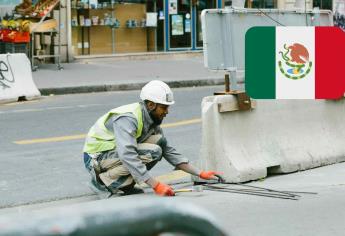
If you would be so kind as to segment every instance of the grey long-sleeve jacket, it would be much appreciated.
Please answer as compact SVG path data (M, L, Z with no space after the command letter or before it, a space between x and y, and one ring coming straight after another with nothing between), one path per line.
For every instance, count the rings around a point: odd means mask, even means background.
M118 115L113 115L105 124L107 129L115 133L116 141L116 154L123 164L129 171L134 178L139 182L145 182L151 177L146 167L139 158L137 151L137 144L142 143L149 137L154 134L160 134L164 136L163 132L160 126L155 125L148 112L145 104L141 102L140 104L141 106L143 117L143 127L141 136L136 140L135 136L138 126L138 122L131 113ZM181 157L181 154L179 153L172 147L167 144L163 151L163 156L168 162L174 166L183 163L188 163L188 159Z

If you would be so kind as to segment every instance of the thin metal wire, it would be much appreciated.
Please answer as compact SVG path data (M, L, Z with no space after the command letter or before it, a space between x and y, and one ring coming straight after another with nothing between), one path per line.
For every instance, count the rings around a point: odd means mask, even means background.
M276 23L281 26L287 26L283 24L273 18L260 9L258 7L258 10L261 11L259 12L263 14L270 19Z

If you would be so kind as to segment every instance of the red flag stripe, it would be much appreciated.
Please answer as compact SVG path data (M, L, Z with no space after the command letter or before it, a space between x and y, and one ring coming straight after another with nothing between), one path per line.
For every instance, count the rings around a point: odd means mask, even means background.
M315 99L336 99L341 97L344 95L345 89L345 34L340 28L334 27L315 27Z

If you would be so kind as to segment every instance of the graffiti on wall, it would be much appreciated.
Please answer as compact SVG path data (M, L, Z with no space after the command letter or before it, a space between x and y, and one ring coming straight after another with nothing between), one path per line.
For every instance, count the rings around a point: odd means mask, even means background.
M0 60L0 88L4 89L11 88L11 85L14 84L15 80L15 78L14 78L11 66L8 62Z

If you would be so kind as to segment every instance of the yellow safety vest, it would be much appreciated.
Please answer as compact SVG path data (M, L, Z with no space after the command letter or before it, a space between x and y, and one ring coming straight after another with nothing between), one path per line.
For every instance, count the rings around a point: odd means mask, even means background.
M97 153L114 149L116 148L116 142L114 133L108 130L105 125L109 118L113 115L118 115L126 113L132 113L137 120L138 124L138 128L136 134L136 138L140 137L142 132L143 126L143 122L141 106L139 103L132 103L134 104L125 105L111 110L107 113L98 119L94 125L91 128L87 135L85 144L83 150L84 152L92 154L93 153Z

